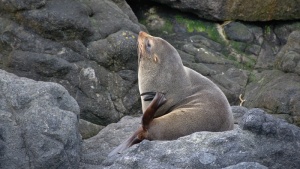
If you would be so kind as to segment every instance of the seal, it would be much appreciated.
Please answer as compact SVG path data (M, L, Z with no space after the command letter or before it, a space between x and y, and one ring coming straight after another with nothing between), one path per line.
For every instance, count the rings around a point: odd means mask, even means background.
M142 125L132 136L113 151L110 155L116 154L121 152L132 145L138 143L144 139L153 140L171 140L200 131L207 131L216 132L232 130L234 125L233 117L230 106L226 97L219 87L206 77L189 68L185 67L182 62L180 55L174 47L162 38L152 36L144 32L140 32L138 39L138 79L139 89L142 99L142 111L143 109Z

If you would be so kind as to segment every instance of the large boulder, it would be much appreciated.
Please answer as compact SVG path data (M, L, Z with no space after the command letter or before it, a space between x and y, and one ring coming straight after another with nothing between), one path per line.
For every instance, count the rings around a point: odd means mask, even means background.
M300 29L299 31L295 31L290 34L286 44L280 51L277 55L276 58L275 66L281 70L285 72L291 73L295 73L299 75L300 75Z
M298 143L300 140L300 128L290 124L283 120L279 119L267 114L262 109L254 109L246 110L242 107L235 107L233 111L246 112L241 119L240 124L236 126L234 130L223 132L199 132L171 141L151 141L145 140L138 144L130 148L123 153L112 157L107 157L107 154L116 146L132 134L139 124L140 118L125 117L118 123L109 125L96 136L84 141L83 146L83 154L81 164L81 168L163 168L167 169L176 168L236 168L240 167L259 168L297 168L300 164L300 152L298 151L300 147Z
M137 85L137 56L136 45L137 33L143 28L140 24L125 0L105 0L101 1L95 0L90 0L34 1L16 0L14 1L0 1L0 7L1 11L0 18L0 68L19 76L26 77L36 80L55 82L63 85L76 100L81 108L81 118L100 125L106 125L110 123L118 121L122 116L130 114L135 114L139 112L140 104Z
M290 122L300 125L300 103L299 105L300 97L300 79L299 75L292 73L284 73L278 70L266 70L259 73L254 73L251 78L246 88L245 95L245 100L244 106L249 107L258 107L262 108L268 112L280 117L284 118Z
M77 103L61 85L55 83L45 82L39 82L25 78L20 78L10 73L0 70L0 158L0 168L78 168L80 156L81 138L78 130L79 112L79 107Z
M185 11L191 12L197 15L202 18L210 20L221 21L233 20L254 21L259 21L282 20L292 20L300 18L300 9L298 8L299 0L291 1L287 2L279 0L272 1L272 0L263 1L243 0L231 0L233 1L225 0L206 0L202 1L194 0L183 0L179 1L169 0L152 0L154 1L171 6L171 7Z

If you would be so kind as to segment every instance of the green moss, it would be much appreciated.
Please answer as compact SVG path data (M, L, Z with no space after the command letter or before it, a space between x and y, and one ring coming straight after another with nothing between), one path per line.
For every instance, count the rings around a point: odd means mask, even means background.
M165 19L165 23L163 27L162 26L162 31L167 31L165 32L172 33L173 31L173 24L171 23L172 22L167 19Z
M217 28L216 24L207 22L197 19L184 18L184 17L180 15L176 15L175 18L176 21L186 27L187 32L191 33L200 32L206 33L210 39L211 39L222 44L224 44L225 43L223 39L219 33L217 29Z
M270 35L271 33L271 26L267 25L267 27L266 25L264 30L266 35Z
M230 41L230 44L232 48L233 48L240 53L244 53L243 52L246 47L246 44L242 42L232 41Z

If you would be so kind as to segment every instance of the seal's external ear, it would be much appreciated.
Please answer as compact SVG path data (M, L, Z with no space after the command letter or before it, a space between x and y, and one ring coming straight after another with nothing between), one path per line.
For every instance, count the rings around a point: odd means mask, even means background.
M159 59L157 55L155 54L154 53L153 59L155 63L158 63Z

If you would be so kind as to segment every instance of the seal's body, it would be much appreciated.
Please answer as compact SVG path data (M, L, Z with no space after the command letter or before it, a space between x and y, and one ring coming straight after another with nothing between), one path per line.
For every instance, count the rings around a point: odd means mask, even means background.
M166 41L158 37L151 36L144 32L140 32L138 39L138 62L139 66L138 73L138 77L139 89L142 96L142 108L144 113L142 123L142 127L130 138L138 138L134 142L139 142L143 139L154 140L168 140L175 139L199 131L224 131L233 129L233 117L229 103L222 91L212 81L191 69L184 66L180 57L176 49ZM132 145L130 139L121 144L112 154L121 151L127 147Z

